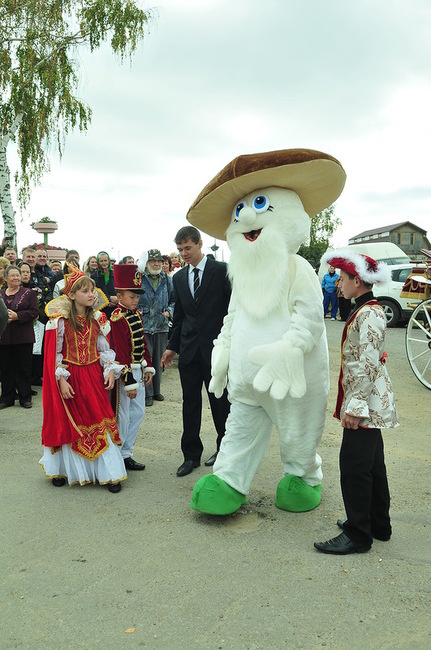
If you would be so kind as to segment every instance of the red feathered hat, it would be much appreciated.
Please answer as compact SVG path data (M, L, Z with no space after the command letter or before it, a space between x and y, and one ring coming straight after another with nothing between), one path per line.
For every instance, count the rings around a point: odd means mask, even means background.
M390 268L383 262L378 262L372 258L366 255L344 249L340 249L326 252L322 257L321 264L328 264L349 274L356 276L361 280L370 285L388 282L391 278Z

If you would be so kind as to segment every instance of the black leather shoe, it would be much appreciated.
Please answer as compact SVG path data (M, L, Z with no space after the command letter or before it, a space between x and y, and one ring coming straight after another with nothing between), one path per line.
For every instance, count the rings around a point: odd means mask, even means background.
M381 532L377 533L373 531L372 534L374 539L376 539L380 541L389 541L391 536L391 532ZM337 526L343 530L344 530L344 527L347 522L347 520L343 520L339 519L337 521Z
M206 461L204 462L205 466L213 466L217 458L218 452L216 452Z
M122 487L121 483L117 483L115 484L109 484L108 486L108 490L112 493L117 493L121 491Z
M152 406L153 404L153 397L146 397L145 400L145 406L148 407Z
M187 475L191 473L192 472L194 468L196 468L200 466L200 461L189 460L185 460L182 465L178 468L176 474L178 477L182 477Z
M60 487L65 485L66 481L67 480L63 477L57 477L52 479L52 484L56 487Z
M133 458L129 457L124 459L124 463L127 470L132 471L142 471L145 469L145 465L140 463L137 463Z
M9 404L5 402L0 402L0 410L2 410L9 407L14 406L14 403Z
M33 396L37 396L38 394L38 392L32 389L31 391L31 395Z
M325 542L320 542L314 543L314 547L318 550L324 553L330 554L343 555L355 553L364 553L370 550L371 546L370 544L363 544L355 542L348 537L343 531L341 534L336 537Z
M153 400L158 401L164 401L165 398L164 397L162 394L156 394L158 395L153 395Z
M23 408L29 409L32 408L32 402L30 401L26 401L28 402L24 402L20 404Z

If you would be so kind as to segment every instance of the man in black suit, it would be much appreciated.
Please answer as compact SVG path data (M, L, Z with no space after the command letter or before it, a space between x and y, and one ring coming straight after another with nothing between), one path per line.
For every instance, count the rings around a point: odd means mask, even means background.
M185 226L179 230L174 240L182 258L187 265L173 276L173 281L176 298L171 336L161 360L161 367L171 366L175 353L179 354L178 366L183 394L183 430L181 445L184 461L177 471L177 476L181 477L191 473L193 469L199 466L203 447L200 437L202 406L202 386L204 382L208 394L213 420L217 433L217 451L204 464L209 467L214 464L225 429L225 424L230 408L226 390L220 399L215 398L214 394L208 392L211 375L211 355L214 341L217 337L228 309L231 291L231 287L227 274L227 265L202 254L202 242L200 233L194 226Z

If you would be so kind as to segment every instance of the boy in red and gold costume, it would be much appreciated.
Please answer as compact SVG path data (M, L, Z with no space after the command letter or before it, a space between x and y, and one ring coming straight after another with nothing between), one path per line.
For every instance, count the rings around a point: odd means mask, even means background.
M145 469L145 465L137 462L132 458L133 451L139 427L145 414L145 386L149 385L155 372L146 342L141 314L137 309L138 300L141 293L142 274L146 261L144 254L139 261L139 265L131 264L117 264L113 266L115 287L119 305L111 315L111 344L116 353L117 361L125 366L120 380L117 384L117 398L116 403L117 421L122 443L122 454L127 471L141 471Z

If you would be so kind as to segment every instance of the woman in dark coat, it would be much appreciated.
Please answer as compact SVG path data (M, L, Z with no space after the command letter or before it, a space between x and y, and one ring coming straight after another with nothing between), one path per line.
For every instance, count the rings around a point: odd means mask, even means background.
M0 410L15 405L15 390L17 390L20 404L25 408L31 408L31 385L32 351L35 339L33 322L39 316L37 299L35 291L20 286L21 280L20 270L15 265L10 265L5 272L7 288L0 291L2 297L8 312L8 324L0 339L0 368L2 391L0 399Z
M8 323L8 314L7 309L4 303L2 296L0 294L0 336L6 328Z
M110 256L104 251L100 251L97 256L98 270L91 275L91 277L95 282L96 286L104 293L110 304L102 310L106 315L109 321L112 311L117 307L118 301L114 284L114 276Z

